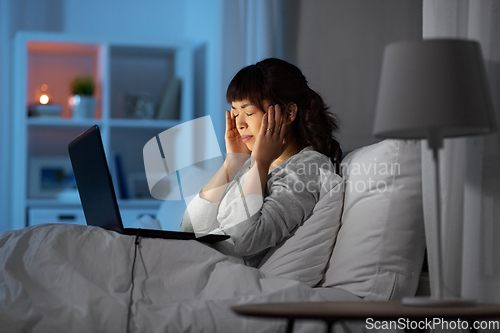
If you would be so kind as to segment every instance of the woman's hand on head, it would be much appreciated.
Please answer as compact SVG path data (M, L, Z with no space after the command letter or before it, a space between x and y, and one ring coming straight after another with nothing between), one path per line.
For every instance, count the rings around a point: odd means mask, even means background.
M288 145L285 139L286 129L286 112L282 117L280 105L269 106L267 113L263 116L260 130L258 135L252 152L252 156L256 162L261 163L264 165L269 166L284 152Z
M225 139L227 154L251 154L251 152L243 141L236 127L235 117L232 117L231 113L228 109L226 112L226 128Z

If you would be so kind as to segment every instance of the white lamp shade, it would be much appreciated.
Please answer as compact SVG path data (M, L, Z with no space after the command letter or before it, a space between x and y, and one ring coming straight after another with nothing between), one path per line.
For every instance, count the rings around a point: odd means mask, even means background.
M496 128L492 104L479 43L472 41L452 39L443 40L442 39L394 43L387 46L384 53L374 125L374 135L386 138L404 138L408 139L427 138L431 133L443 137L465 136L490 133Z

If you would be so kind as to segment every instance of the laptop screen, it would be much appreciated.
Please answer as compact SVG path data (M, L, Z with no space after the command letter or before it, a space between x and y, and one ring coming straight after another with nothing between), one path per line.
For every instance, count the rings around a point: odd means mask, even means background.
M85 216L88 225L98 226L112 231L123 232L123 226L119 211L114 189L105 154L100 133L99 127L95 125L79 136L68 145L68 149L78 190Z

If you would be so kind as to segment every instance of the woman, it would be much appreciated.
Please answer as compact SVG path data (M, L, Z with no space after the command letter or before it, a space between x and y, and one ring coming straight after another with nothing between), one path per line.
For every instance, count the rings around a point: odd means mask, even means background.
M181 231L193 231L200 234L209 233L223 233L232 236L228 243L219 245L218 249L229 255L242 258L246 265L257 267L271 247L278 245L309 217L317 201L322 186L328 186L327 175L335 171L342 152L332 133L339 127L329 112L322 98L309 87L303 73L295 66L280 59L270 58L241 69L232 80L227 90L226 98L231 105L231 111L226 111L226 130L225 137L227 156L223 165L215 175L189 204L181 224Z

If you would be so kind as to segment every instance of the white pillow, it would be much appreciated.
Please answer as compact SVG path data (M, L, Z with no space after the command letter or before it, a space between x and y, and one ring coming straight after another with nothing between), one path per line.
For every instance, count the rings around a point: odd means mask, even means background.
M332 253L322 286L341 288L367 300L389 300L414 295L417 287L425 249L421 180L421 153L419 141L386 140L354 151L341 162L345 184L344 210L342 216L342 223L335 246Z
M269 251L259 268L262 272L302 282L312 287L316 286L323 277L332 250L335 242L340 223L340 219L342 211L344 182L338 174L330 173L327 177L323 177L323 184L319 199L313 210L312 215L285 240L278 246Z

